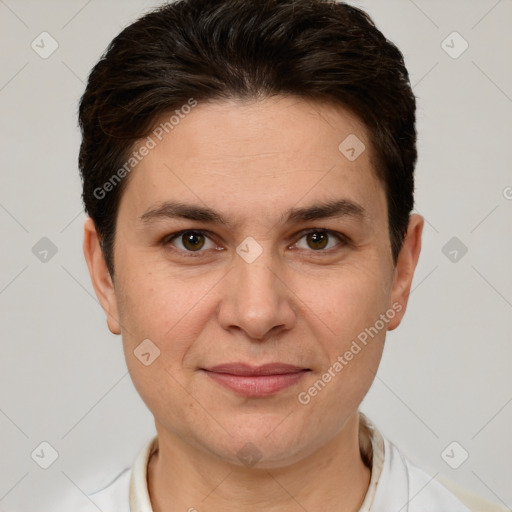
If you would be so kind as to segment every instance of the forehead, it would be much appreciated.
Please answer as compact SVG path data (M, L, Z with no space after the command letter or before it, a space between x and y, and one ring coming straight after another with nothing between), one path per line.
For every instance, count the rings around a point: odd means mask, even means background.
M155 125L154 130L134 147L135 152L145 145L151 148L132 171L124 196L128 196L131 207L140 211L173 198L193 200L195 204L216 202L215 207L237 207L240 215L258 215L255 205L273 212L277 208L315 200L351 199L371 210L379 207L383 196L383 188L374 171L373 157L366 128L358 118L339 106L286 96L250 102L230 101L200 103L180 116L165 115Z

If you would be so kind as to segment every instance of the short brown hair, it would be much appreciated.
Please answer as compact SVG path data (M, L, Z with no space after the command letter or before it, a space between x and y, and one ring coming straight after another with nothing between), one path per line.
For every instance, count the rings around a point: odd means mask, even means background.
M247 100L282 95L293 95L310 100L327 100L347 108L361 119L367 128L376 158L376 173L383 183L387 197L389 232L393 257L396 262L407 228L409 216L413 207L414 171L416 160L415 100L401 53L375 26L370 17L360 9L332 0L177 0L150 12L123 30L112 42L90 74L79 108L79 120L82 136L79 159L85 209L96 225L109 271L114 274L113 249L118 205L129 176L124 171L122 180L101 193L127 160L135 143L149 134L157 120L190 101L233 99Z

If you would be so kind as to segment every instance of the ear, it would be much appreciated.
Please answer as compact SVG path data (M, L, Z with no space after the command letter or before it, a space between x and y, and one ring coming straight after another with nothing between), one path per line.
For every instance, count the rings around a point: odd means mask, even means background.
M388 322L388 330L393 330L399 325L405 313L408 301L412 281L421 250L421 239L424 223L424 219L420 215L414 214L410 216L407 232L396 264L391 295L391 304L396 312L395 317Z
M101 247L99 237L93 220L88 217L85 222L84 227L84 233L83 250L94 289L100 303L107 316L107 324L110 331L114 334L121 334L120 324L118 320L118 308L114 285L113 281L109 273Z

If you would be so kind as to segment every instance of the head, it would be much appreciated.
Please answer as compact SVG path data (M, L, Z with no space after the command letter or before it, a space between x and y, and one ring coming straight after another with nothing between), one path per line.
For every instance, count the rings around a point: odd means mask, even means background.
M160 426L198 449L236 463L236 452L248 441L260 448L268 467L302 458L334 436L355 412L371 384L381 357L386 331L397 327L405 311L413 273L419 256L422 219L412 214L416 155L415 102L400 51L384 37L365 13L346 4L321 0L219 1L181 0L152 11L118 34L92 71L79 110L82 138L79 160L86 213L84 249L95 290L106 313L110 331L122 335L127 363L136 387ZM305 369L299 382L266 397L241 395L212 382L207 370L218 364L242 361L254 365L283 362ZM141 349L151 354L145 365L139 357ZM282 422L292 412L294 421Z

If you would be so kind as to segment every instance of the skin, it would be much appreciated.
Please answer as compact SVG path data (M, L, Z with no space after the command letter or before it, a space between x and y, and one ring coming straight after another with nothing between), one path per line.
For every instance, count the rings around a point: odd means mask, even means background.
M106 313L109 330L122 336L127 365L136 388L154 416L160 446L148 467L148 485L154 512L171 512L195 507L199 511L358 511L369 485L370 472L361 459L358 442L358 408L373 380L382 355L386 331L397 328L405 311L413 275L420 253L423 218L412 214L405 241L395 266L391 255L386 198L382 182L376 177L367 131L358 119L341 107L285 96L253 102L228 101L198 104L132 171L119 207L114 253L115 277L109 276L92 219L84 226L84 251L95 291ZM279 361L310 369L299 382L269 397L244 397L220 386L199 369L239 360L255 365ZM398 303L402 310L305 406L298 401L298 394L309 389L362 332ZM228 219L232 226L188 219L154 217L142 222L141 215L171 200L214 209ZM286 211L340 199L359 205L364 214L285 223ZM337 147L350 134L356 134L367 148L355 161L349 161ZM235 250L250 235L263 248L260 257L248 264ZM151 339L161 354L147 367L133 353L144 339ZM252 443L262 457L255 466L245 466L236 453L247 443ZM183 245L183 238L168 239L178 231L203 229L209 232L194 245ZM302 231L323 228L342 235L351 241L331 235L325 248Z

